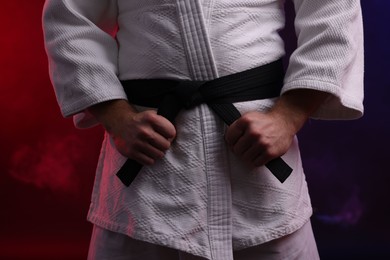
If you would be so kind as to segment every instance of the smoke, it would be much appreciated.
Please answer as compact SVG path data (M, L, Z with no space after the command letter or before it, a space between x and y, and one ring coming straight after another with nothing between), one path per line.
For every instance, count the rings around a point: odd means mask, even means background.
M80 172L76 169L82 159L82 142L81 137L74 135L63 136L60 140L54 137L47 137L33 145L23 145L12 154L9 170L9 174L15 179L25 183L34 185L38 188L46 188L56 192L62 192L76 194L80 189Z
M317 156L310 153L308 157L304 159L309 180L309 186L314 209L314 217L322 223L344 227L348 227L357 225L365 213L366 209L361 196L361 185L358 178L355 176L361 166L354 156L346 153L340 154L334 151L331 146L319 145L323 149L317 152Z
M341 205L339 209L333 214L316 214L316 217L318 220L327 224L337 225L341 226L346 227L352 226L358 224L358 223L362 216L364 207L362 202L359 196L359 188L355 185L351 193L347 198Z

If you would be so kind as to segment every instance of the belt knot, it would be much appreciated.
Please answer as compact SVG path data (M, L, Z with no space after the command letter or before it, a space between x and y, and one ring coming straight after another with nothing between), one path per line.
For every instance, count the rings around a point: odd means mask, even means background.
M184 108L189 109L199 105L207 102L207 100L202 94L200 90L202 85L205 83L201 81L182 81L177 84L177 85L175 89L174 94L178 100L178 102L180 102Z

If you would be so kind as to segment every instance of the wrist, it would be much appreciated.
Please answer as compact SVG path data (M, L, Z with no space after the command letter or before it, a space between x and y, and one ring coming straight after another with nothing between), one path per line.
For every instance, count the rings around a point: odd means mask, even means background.
M319 91L310 89L295 89L297 90L292 90L285 93L278 99L275 105L269 112L274 115L282 118L291 129L295 134L300 130L311 115L316 111L329 95L329 93Z
M99 103L88 108L88 110L96 119L109 133L113 132L116 126L128 118L133 116L138 113L133 106L129 104L127 100L119 99L117 100L112 100Z

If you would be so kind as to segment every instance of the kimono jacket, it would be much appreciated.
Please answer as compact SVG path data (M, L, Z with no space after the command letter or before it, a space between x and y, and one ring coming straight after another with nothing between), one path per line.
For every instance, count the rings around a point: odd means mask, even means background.
M141 1L119 0L46 0L43 13L43 28L50 69L50 74L58 102L64 117L74 116L75 125L80 128L92 127L97 123L85 108L101 102L116 99L128 99L119 80L155 78L187 80L209 80L266 64L283 57L285 53L283 41L279 34L285 23L285 14L279 0L145 0ZM97 168L88 218L90 222L112 231L122 233L136 239L174 248L209 259L232 259L232 251L258 245L294 232L311 218L312 209L296 137L283 158L294 170L284 183L279 182L265 166L251 170L229 151L223 137L227 126L204 104L180 112L176 120L177 137L163 159L143 168L130 187L126 187L115 175L127 159L119 153L109 135L105 135ZM297 47L290 56L281 93L298 88L314 89L332 94L312 116L319 119L355 119L363 115L363 33L360 0L293 0L295 8L295 30L297 37ZM235 103L240 112L265 111L274 104L275 98Z

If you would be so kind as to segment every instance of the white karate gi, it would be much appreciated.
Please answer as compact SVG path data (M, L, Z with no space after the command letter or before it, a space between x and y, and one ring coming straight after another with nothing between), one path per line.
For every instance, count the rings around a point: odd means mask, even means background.
M284 13L277 0L145 0L141 1L121 0L46 0L43 17L45 42L50 64L50 73L62 114L67 117L74 115L76 127L91 127L97 122L84 110L90 106L111 99L127 99L119 80L145 78L165 78L195 80L208 80L265 64L284 56L284 44L277 32L284 27ZM309 221L312 210L296 138L283 159L295 170L282 185L264 166L251 172L229 151L224 141L225 125L205 104L191 109L180 112L176 120L177 138L164 158L152 166L144 167L130 187L125 187L115 175L126 159L118 152L109 136L105 136L97 169L88 220L101 227L140 240L176 249L209 259L232 260L232 251L255 246L292 233ZM355 119L363 114L363 34L360 2L356 0L293 0L296 12L296 27L298 46L290 58L282 93L290 89L309 88L327 92L332 94L313 116L322 119ZM272 106L274 99L236 103L241 113L254 110L263 111ZM118 27L115 40L112 36Z

